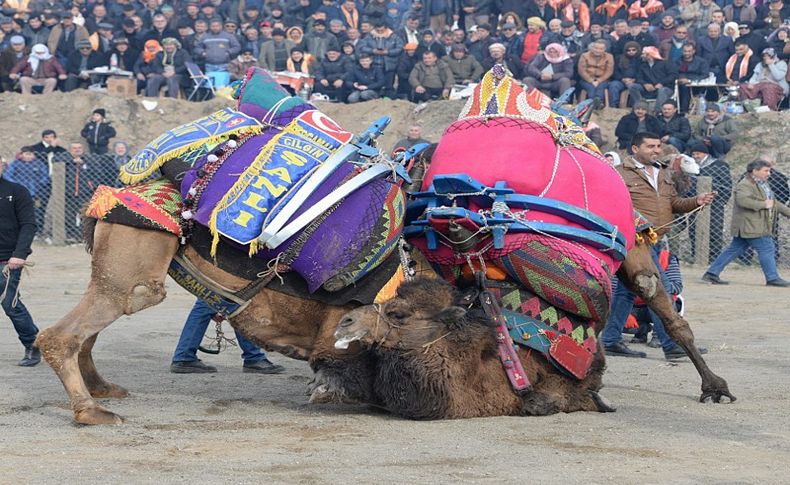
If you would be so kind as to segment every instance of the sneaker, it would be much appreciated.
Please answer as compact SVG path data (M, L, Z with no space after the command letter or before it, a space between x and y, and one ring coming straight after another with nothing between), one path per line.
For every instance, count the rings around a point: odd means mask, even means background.
M218 368L204 363L199 359L192 361L186 361L172 362L170 368L170 372L179 374L200 373L216 373Z
M790 282L787 281L780 278L776 278L778 279L771 280L766 283L766 286L783 287L790 287Z
M718 276L711 273L706 272L701 276L702 281L710 283L716 285L727 285L730 283L727 281L721 280Z
M31 367L35 366L39 364L41 360L41 353L38 347L31 347L26 349L23 359L19 361L17 365L25 367Z
M282 373L286 370L283 366L273 363L267 359L262 360L257 362L243 364L243 372L246 373L274 374L278 374Z

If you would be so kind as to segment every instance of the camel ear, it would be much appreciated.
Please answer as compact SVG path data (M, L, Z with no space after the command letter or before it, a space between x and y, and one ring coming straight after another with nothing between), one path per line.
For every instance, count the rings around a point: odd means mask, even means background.
M411 282L403 284L397 290L398 296L408 301L412 308L416 311L420 311L431 315L439 313L452 305L454 292L454 288L443 280L424 278L418 278Z
M462 327L466 324L467 310L464 308L457 306L452 306L441 311L441 312L434 316L434 320L442 323L450 329L458 329Z

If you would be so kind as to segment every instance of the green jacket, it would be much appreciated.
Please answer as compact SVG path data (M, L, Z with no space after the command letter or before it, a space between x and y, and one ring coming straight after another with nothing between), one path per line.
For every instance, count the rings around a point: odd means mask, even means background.
M736 185L731 227L731 233L732 237L753 238L771 235L774 221L778 213L790 218L790 208L774 200L774 208L769 210L765 207L766 195L748 174Z

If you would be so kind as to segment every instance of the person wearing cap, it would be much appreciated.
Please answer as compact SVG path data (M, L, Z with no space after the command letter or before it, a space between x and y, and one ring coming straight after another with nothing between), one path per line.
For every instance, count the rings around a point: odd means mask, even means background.
M553 43L547 46L542 55L536 56L526 67L523 81L531 88L539 89L553 98L559 96L571 87L571 79L573 75L573 61L562 44Z
M238 27L239 29L238 23L234 20L229 18L224 21L223 26L223 30L227 33L235 37L240 41L238 34Z
M27 45L33 45L41 43L46 44L48 40L51 30L44 24L40 15L32 15L28 20L27 24L22 29L21 34L25 39Z
M642 60L637 70L635 81L628 88L630 99L635 103L644 98L656 100L656 111L660 111L660 107L664 102L672 97L677 76L677 67L673 64L663 60L656 47L649 46L642 49Z
M114 32L113 33L114 26L110 23L106 22L97 23L97 33L91 35L92 44L98 45L96 50L103 53L107 53L112 50L113 46Z
M352 63L341 55L340 48L332 44L328 49L324 57L321 61L316 63L314 74L315 81L314 88L315 92L323 94L333 101L341 101L345 100L346 94L344 83L344 79L352 67Z
M453 45L450 55L443 58L443 60L449 67L457 84L464 84L475 83L480 81L484 72L482 66L474 57L469 55L464 44L458 43Z
M381 20L377 20L374 24L374 28L368 36L360 40L356 50L360 53L370 54L373 60L374 67L379 67L384 75L384 82L383 95L389 97L394 97L395 93L394 88L394 82L398 60L403 50L403 44L400 38Z
M106 121L106 110L102 108L95 108L91 116L80 132L81 136L85 139L88 145L90 153L95 154L104 154L108 153L110 139L116 136L116 131L110 122Z
M278 28L272 31L272 40L264 42L261 46L260 54L258 59L259 65L265 69L276 72L285 70L290 51L296 45L286 38L285 31Z
M731 150L733 142L739 131L739 126L735 119L721 112L721 108L716 102L709 102L705 107L705 112L703 116L695 125L692 133L695 141L700 141L708 147L710 154L717 158L724 158L727 153Z
M113 47L109 54L109 62L110 66L124 71L132 71L140 53L131 47L127 38L122 36L114 38Z
M506 48L507 54L521 59L521 57L524 46L524 41L522 36L518 33L516 24L509 22L502 24L501 35L499 40Z
M168 22L165 16L160 13L154 15L151 22L152 24L151 28L146 31L142 34L142 38L143 44L149 40L155 40L161 44L164 39L169 37L176 38L178 37L178 33L169 27Z
M10 91L13 87L13 83L9 77L12 68L24 59L29 55L29 50L26 46L25 38L20 35L15 35L10 37L10 47L0 52L0 92L5 91Z
M783 97L787 96L790 90L787 79L788 67L786 62L778 58L774 49L769 47L762 51L761 60L756 64L752 75L747 82L741 83L739 89L741 99L758 99L772 110L777 111L780 102Z
M22 94L32 94L32 88L38 86L43 88L43 93L47 94L54 91L58 81L67 79L66 71L54 56L50 54L49 50L44 44L37 44L32 47L29 55L17 63L11 70L9 77L12 81L18 80L21 88Z
M484 63L485 59L489 57L489 48L491 44L498 42L496 38L491 35L491 27L487 24L480 24L470 35L468 46L469 53L474 57L485 67Z
M731 3L723 7L723 11L726 19L729 22L735 22L739 24L742 22L749 22L754 23L757 19L757 12L754 6L753 6L746 0L732 0Z
M433 31L429 29L424 29L421 33L420 41L416 53L418 59L422 59L422 54L426 51L432 51L437 57L438 60L446 55L446 51L443 45L437 41Z
M648 112L648 104L642 100L634 104L631 112L623 116L618 122L615 129L615 136L617 140L618 149L625 150L629 148L633 137L638 133L647 131L661 135L663 132L663 128L657 118Z
M717 82L721 83L725 82L725 67L728 61L735 51L734 42L728 37L721 35L721 28L718 24L712 23L707 26L707 35L700 36L697 41L697 55L708 61L710 70L716 75Z
M755 55L762 52L768 46L764 36L759 33L753 32L752 28L753 26L752 22L748 21L743 21L738 24L739 35L738 39L747 42Z
M712 189L717 195L711 206L709 232L709 248L708 261L712 261L718 257L721 252L724 242L724 223L725 207L732 194L733 182L730 165L722 159L718 159L710 155L708 147L704 143L696 142L689 146L688 152L697 163L700 169L698 176L712 178ZM689 224L689 237L694 241L696 225ZM694 258L694 248L690 248L692 259Z
M312 55L314 59L324 59L327 52L330 47L339 50L339 43L335 36L326 30L326 22L322 19L313 20L313 27L312 31L305 35L304 44L306 51Z
M485 72L491 69L494 65L499 64L504 65L510 71L514 78L521 79L524 75L524 67L519 59L512 56L507 55L505 46L498 42L490 44L488 55L481 64Z
M88 40L89 34L85 27L75 24L71 13L67 11L62 14L61 23L53 27L48 40L47 45L49 52L56 57L61 64L65 64L71 54L78 51L77 46L77 42L84 40Z
M232 81L244 79L249 68L258 66L258 62L254 54L252 49L248 47L244 47L239 55L228 64L228 72L230 73L230 77Z
M527 30L523 37L520 60L524 63L529 63L541 49L541 40L546 29L546 24L538 17L531 17L527 19Z
M222 30L224 24L219 20L212 20L209 25L209 31L198 40L194 52L197 59L204 62L206 72L221 71L227 71L227 65L231 59L239 54L241 47L239 42L236 37Z
M162 51L157 53L155 58L152 63L154 65L147 79L146 90L146 96L153 97L159 96L160 90L165 85L167 89L167 96L173 98L178 97L181 87L188 88L189 73L185 65L192 60L188 53L181 48L181 44L176 38L164 38L162 45Z
M66 65L66 69L68 77L64 85L64 91L69 92L79 88L87 88L94 81L88 71L108 64L108 56L102 52L94 51L89 40L82 40L77 43L77 51L71 54L68 59Z

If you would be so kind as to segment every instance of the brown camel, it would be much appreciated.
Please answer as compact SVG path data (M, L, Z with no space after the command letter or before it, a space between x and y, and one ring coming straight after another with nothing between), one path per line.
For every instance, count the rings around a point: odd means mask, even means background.
M91 279L84 295L76 307L55 324L41 332L36 342L46 360L61 380L70 399L75 421L84 424L120 424L123 419L96 403L96 398L122 398L129 394L124 388L106 381L98 373L90 354L99 332L123 315L130 315L159 303L165 298L164 282L169 264L178 247L177 237L172 234L86 219L86 232L93 249ZM354 306L333 306L264 289L251 302L247 308L231 321L232 326L258 345L296 359L309 360L316 367L329 354L335 355L333 331L337 321ZM185 255L206 275L230 289L239 290L250 282L234 276L201 259L192 248L187 248ZM332 392L323 385L321 392Z
M383 407L399 415L414 419L456 418L501 415L542 415L560 412L613 410L598 393L605 364L603 351L598 351L586 379L577 381L563 375L541 355L519 347L519 355L533 389L522 397L514 393L496 353L496 341L490 320L483 315L455 305L459 295L444 282L419 279L400 287L397 297L380 307L367 306L351 311L339 324L335 334L338 348L344 348L352 342L360 341L359 349L370 350L374 382L344 382L349 397ZM639 243L629 254L620 270L632 289L643 298L662 319L669 333L688 353L702 378L702 401L721 402L723 397L735 401L724 380L710 371L693 342L693 335L686 321L677 314L661 284L647 246Z

